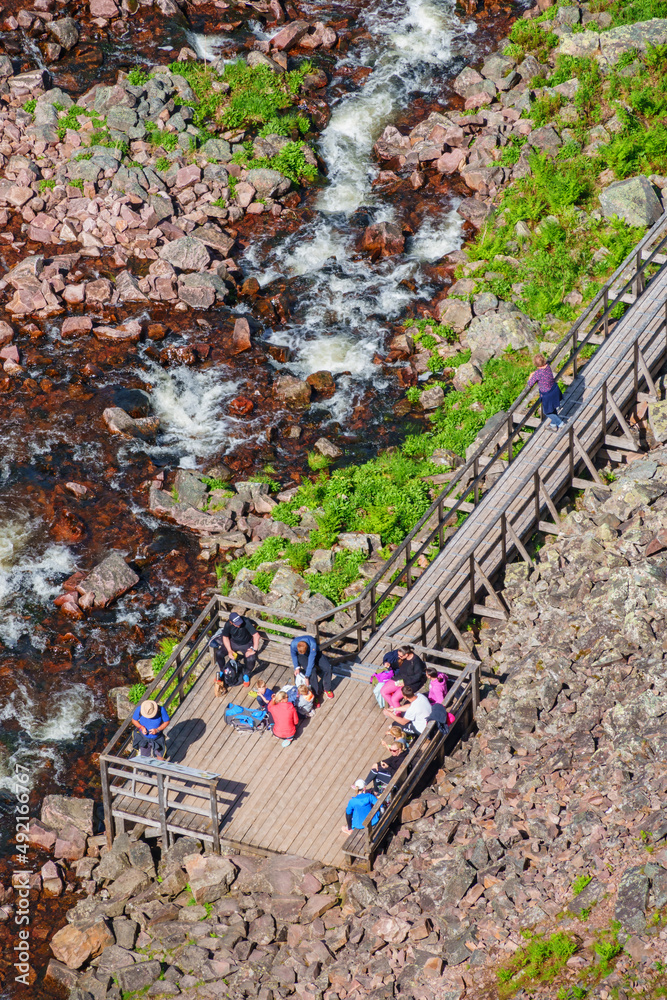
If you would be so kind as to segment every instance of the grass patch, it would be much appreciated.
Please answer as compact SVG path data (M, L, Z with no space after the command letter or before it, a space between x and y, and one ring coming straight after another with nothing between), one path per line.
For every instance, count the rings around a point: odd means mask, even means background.
M568 960L576 951L578 946L574 938L563 932L556 932L548 938L538 935L530 935L524 932L528 940L526 946L518 950L507 965L498 970L499 994L501 998L512 996L521 988L530 988L531 984L547 984L552 982L565 966Z
M592 880L592 876L582 874L575 879L571 886L574 896L579 895L588 885Z
M47 190L53 190L56 185L55 179L41 179L38 183L38 188L40 193L43 193Z
M135 705L141 702L143 699L147 689L146 685L142 683L136 683L130 687L128 693L128 700Z

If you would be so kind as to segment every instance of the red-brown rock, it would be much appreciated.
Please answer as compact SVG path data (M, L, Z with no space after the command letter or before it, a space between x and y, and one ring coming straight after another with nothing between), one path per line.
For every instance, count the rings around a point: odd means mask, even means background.
M254 408L253 402L245 397L239 396L232 400L229 407L230 414L234 416L245 416L251 413Z
M367 227L363 235L362 246L363 250L379 250L383 256L395 255L404 251L405 239L399 226L393 223L383 222Z
M244 317L239 317L235 322L232 340L234 353L239 353L252 347L250 326L248 320Z
M88 317L82 316L78 317L67 317L63 322L61 330L61 337L66 339L75 338L83 334L89 333L92 329L92 320Z
M324 370L313 373L306 378L306 381L317 394L324 398L328 398L335 394L336 385L332 375L329 371Z
M272 48L279 51L287 51L296 46L308 31L309 27L308 22L301 20L296 20L286 25L271 41Z

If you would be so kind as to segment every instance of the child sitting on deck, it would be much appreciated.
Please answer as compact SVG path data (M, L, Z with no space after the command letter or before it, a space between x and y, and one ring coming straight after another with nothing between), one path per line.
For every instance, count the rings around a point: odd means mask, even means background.
M257 694L256 699L258 708L266 710L273 696L273 691L267 687L265 681L261 678L256 681L256 690Z
M313 717L315 710L315 694L307 683L305 684L300 684L297 689L299 695L296 707L300 717Z

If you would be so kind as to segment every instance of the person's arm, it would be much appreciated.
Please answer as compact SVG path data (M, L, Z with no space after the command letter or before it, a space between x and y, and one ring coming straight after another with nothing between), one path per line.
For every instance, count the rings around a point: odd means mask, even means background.
M223 645L229 657L233 658L232 654L232 650L229 636L223 633L222 638Z
M529 377L527 383L527 388L530 388L535 385L538 379L538 374L536 369Z
M140 709L141 708L137 707L134 712L132 716L132 723L145 737L149 731L137 720L140 718Z
M290 651L293 665L295 672L299 667L297 656L297 646L300 641L302 641L300 637L295 637L290 644Z
M252 633L252 643L253 649L256 653L258 650L260 638L259 632L254 624L246 620L246 628L255 630Z
M163 731L168 725L170 720L164 708L162 708L161 717L161 723L159 727L150 730L150 733L154 735L158 733Z
M305 639L309 648L308 660L306 670L306 678L309 679L312 673L314 667L317 654L317 644L315 639L310 636L306 636Z

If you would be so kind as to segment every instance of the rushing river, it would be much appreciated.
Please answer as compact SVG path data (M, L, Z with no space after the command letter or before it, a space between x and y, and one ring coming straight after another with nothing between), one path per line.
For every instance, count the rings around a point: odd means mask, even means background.
M494 20L488 20L483 31L448 0L411 0L401 5L382 0L367 4L357 13L352 3L302 4L302 16L327 22L354 16L367 33L336 62L328 96L333 113L317 144L327 170L327 181L312 197L304 223L294 232L256 226L242 258L244 273L257 277L264 291L286 289L293 307L288 322L264 333L269 343L290 349L285 367L269 361L249 374L224 364L163 368L144 344L128 366L110 370L76 394L82 357L50 331L50 346L41 349L59 369L49 377L71 397L47 418L18 405L5 418L0 456L0 806L8 818L12 811L11 776L17 761L30 768L35 813L40 795L57 790L99 797L94 756L115 728L105 693L114 685L136 682L133 661L153 652L160 636L180 633L215 582L214 572L199 560L193 539L147 514L144 482L158 467L197 467L256 448L238 470L271 461L286 473L294 455L278 442L267 447L267 429L276 415L259 408L249 420L231 417L227 405L239 391L269 394L275 368L303 377L325 369L338 376L335 396L314 405L307 419L319 428L344 431L352 458L373 454L374 448L401 438L390 408L399 394L390 370L375 363L396 321L438 291L438 261L463 243L462 221L456 212L457 198L447 187L392 195L375 183L379 168L372 158L372 146L388 123L413 126L430 111L446 107L449 80L493 45ZM77 569L89 569L111 548L121 548L142 572L141 584L110 608L73 624L52 607L63 581ZM152 411L161 418L161 433L155 445L121 445L104 434L99 415L106 405L122 405L129 391L149 389ZM239 47L234 35L206 35L178 21L155 38L153 56L171 58L179 45L188 43L208 58L231 57ZM358 248L366 224L388 220L410 225L411 234L403 256L373 261ZM68 503L65 482L84 482L90 490L83 502L71 505L85 526L80 540L54 529ZM131 46L121 39L114 57L126 63ZM43 378L45 368L36 362L32 377ZM4 852L11 825L3 822ZM146 42L135 57L146 61ZM250 23L255 34L263 38L260 25Z

